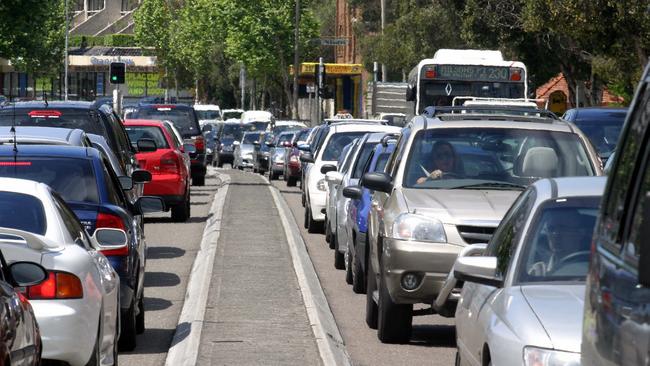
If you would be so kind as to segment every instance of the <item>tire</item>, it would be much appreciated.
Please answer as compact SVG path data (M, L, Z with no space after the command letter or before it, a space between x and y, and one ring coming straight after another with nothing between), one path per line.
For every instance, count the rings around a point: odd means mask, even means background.
M324 223L325 229L325 240L327 243L331 243L332 237L331 229L329 223L327 216L326 215L325 221L325 225ZM330 249L332 249L331 244L330 245Z
M384 280L381 275L379 286L378 317L378 324L377 333L379 340L383 343L408 343L411 337L412 325L412 320L413 304L396 304L392 301Z
M301 194L301 202L303 207L306 207L306 199L304 191Z
M287 177L286 182L287 180L287 186L288 186L292 187L297 185L297 179L294 177Z
M121 324L121 333L119 341L119 351L131 351L135 349L136 345L136 336L137 332L135 308L137 305L134 300L129 309L126 313L126 316L122 319Z
M204 186L205 184L205 175L202 175L198 176L193 176L192 179L192 185L197 186Z
M307 206L306 212L307 228L308 232L313 234L314 233L321 233L323 228L322 227L322 223L316 222L313 218L311 214L311 210L309 206Z
M143 334L145 331L145 318L144 297L144 293L138 302L138 314L136 317L136 333L139 334Z
M358 294L362 294L366 292L366 281L360 259L358 254L358 250L355 250L354 254L352 254L352 260L351 258L352 266L351 272L352 274L352 288L353 292Z
M348 245L348 248L344 256L344 264L346 272L346 274L345 279L347 284L352 285L353 283L352 264L351 259L352 261L352 254L350 249L350 245Z
M190 216L191 207L189 195L188 193L184 202L174 206L171 209L171 217L174 222L184 222L188 220Z
M269 180L272 181L277 179L277 175L271 170L273 169L269 170Z
M367 282L366 291L366 323L370 329L377 329L378 323L378 307L373 298L373 293L376 288L376 281L375 276L373 270L369 263L368 270Z
M460 366L461 362L460 358L460 354L458 350L457 349L455 356L455 366Z
M309 208L305 206L304 219L303 225L306 230L308 228L309 216Z
M339 252L338 245L338 241L335 234L333 234L330 242L334 242L334 266L335 268L340 270L345 269L344 254Z

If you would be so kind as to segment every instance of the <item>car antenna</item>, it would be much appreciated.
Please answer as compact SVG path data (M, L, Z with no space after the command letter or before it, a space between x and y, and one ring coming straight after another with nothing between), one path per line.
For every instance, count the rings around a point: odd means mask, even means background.
M10 134L11 132L13 136L13 140L14 166L14 170L16 169L17 155L18 150L17 147L17 139L15 126L16 122L16 111L15 100L13 104L12 122L12 126L10 130Z

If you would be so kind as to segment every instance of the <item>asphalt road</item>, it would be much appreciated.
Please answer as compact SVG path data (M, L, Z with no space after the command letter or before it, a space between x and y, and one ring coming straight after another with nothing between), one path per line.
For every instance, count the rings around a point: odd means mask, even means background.
M185 295L189 273L199 247L206 220L217 186L218 180L210 176L203 187L191 187L191 217L186 223L173 223L168 212L145 217L145 232L148 247L145 280L145 297L146 331L137 337L137 346L134 351L119 354L119 365L156 366L163 365L175 331Z
M351 287L345 283L345 271L334 269L334 252L329 247L323 234L310 234L303 227L304 209L301 205L301 196L299 187L287 187L283 180L273 182L287 202L301 230L302 235L328 301L354 365L453 365L455 356L455 333L452 320L435 315L418 316L414 318L413 336L409 344L397 345L382 344L377 338L376 331L368 328L365 322L365 295L353 293Z

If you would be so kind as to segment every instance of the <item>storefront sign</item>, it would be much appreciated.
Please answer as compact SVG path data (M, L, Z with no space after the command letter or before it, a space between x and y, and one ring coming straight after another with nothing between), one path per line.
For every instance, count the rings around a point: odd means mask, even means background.
M69 57L70 66L109 66L111 62L125 62L128 68L129 66L142 67L151 67L156 66L156 56L136 56L126 57L104 56L82 56L74 55Z
M363 66L360 64L337 64L325 63L326 73L329 75L360 75L363 70ZM301 63L301 74L306 74L313 75L318 64L316 63Z

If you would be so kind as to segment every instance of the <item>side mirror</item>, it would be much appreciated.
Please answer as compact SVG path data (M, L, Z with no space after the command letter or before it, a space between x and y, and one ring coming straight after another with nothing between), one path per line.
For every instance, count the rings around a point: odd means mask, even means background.
M165 207L163 200L161 198L152 196L142 196L136 201L135 205L138 212L142 214L149 213L160 212L164 211Z
M458 257L454 265L454 277L458 280L486 285L496 287L501 287L503 284L503 280L497 277L496 273L497 265L497 257L475 256Z
M326 174L329 172L337 171L337 166L330 164L326 164L321 167L320 171L322 174Z
M128 243L128 237L125 231L120 229L110 228L100 228L95 230L93 237L95 240L96 245L96 249L103 252L117 250L124 248Z
M362 189L357 186L349 186L344 188L342 193L344 197L352 199L358 200L362 198Z
M196 146L193 144L183 144L183 146L182 146L185 153L192 154L196 153Z
M297 147L300 151L309 152L310 152L310 145L308 144L304 144L300 145L297 145Z
M342 182L343 176L341 173L335 171L331 171L327 173L326 173L325 177L326 181L330 182L334 184L339 184Z
M387 174L382 172L373 172L364 174L361 180L361 185L371 190L376 191L388 193L392 191L393 186L392 182L392 178Z
M122 176L118 177L122 190L127 191L133 189L134 183L132 182L134 182L132 178L127 176Z
M138 170L133 171L131 177L134 183L147 183L151 182L152 179L152 175L149 171L140 169Z
M638 280L639 284L647 288L650 287L650 246L641 244L640 249L638 268ZM650 193L646 193L645 199L644 199L642 211L643 213L642 222L640 226L641 230L640 237L643 238L643 235L650 235Z
M314 163L315 160L310 152L304 152L300 157L300 161L304 163Z
M137 141L137 144L138 152L154 152L158 149L157 148L156 142L152 139L146 138L142 138Z
M33 262L19 261L11 264L8 268L13 280L13 285L17 287L24 287L36 285L46 280L49 275L46 269L39 264Z

